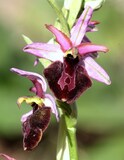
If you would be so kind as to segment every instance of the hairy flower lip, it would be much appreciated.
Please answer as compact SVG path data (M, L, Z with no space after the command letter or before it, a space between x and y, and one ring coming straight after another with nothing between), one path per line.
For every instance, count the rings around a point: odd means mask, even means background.
M87 89L92 85L92 83L84 67L80 65L73 69L72 70L73 75L71 76L75 75L75 84L74 81L73 83L74 79L73 77L71 86L66 85L66 83L64 82L66 77L61 77L62 75L63 69L63 64L59 61L55 61L57 62L52 63L49 67L44 70L44 74L47 80L48 80L48 85L49 83L50 88L54 94L56 98L69 104L75 103L73 102ZM52 74L54 71L54 76L52 76ZM70 78L72 78L71 77L69 74ZM64 73L63 76L65 76ZM65 74L65 69L64 72ZM76 71L76 75L75 73ZM58 81L60 80L62 81ZM54 87L55 86L57 87Z
M45 107L45 106L43 107L41 109L41 107L34 111L33 114L29 115L25 121L24 121L22 125L23 127L23 137L24 135L23 142L23 146L24 150L31 150L33 149L38 145L42 138L42 136L44 132L47 128L50 122L51 114L51 108L49 107Z

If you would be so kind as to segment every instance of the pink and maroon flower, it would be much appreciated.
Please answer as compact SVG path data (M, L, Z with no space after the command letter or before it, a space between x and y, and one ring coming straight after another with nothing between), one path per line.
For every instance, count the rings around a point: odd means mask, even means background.
M105 46L99 45L94 44L90 42L86 35L86 32L90 32L95 31L97 30L95 26L98 23L95 21L90 21L93 11L91 7L86 7L84 11L77 21L73 28L71 29L70 34L70 38L64 33L53 26L51 25L46 25L46 28L53 33L56 38L56 42L59 44L37 43L33 43L28 45L24 48L24 52L26 52L34 55L39 58L44 58L49 60L53 62L49 67L44 70L44 74L46 78L51 89L56 97L60 100L65 101L68 103L72 103L87 89L92 86L91 78L95 79L108 85L111 83L108 75L101 66L98 65L94 60L97 56L98 52L107 52L108 50Z
M49 124L51 115L51 112L55 114L58 121L58 111L57 111L54 99L50 94L47 94L45 93L47 88L46 83L43 77L37 73L29 72L22 70L14 68L12 68L11 71L16 73L21 76L27 77L30 81L31 80L34 86L29 90L33 92L37 95L36 96L30 97L25 96L18 99L17 104L20 106L23 101L24 103L24 101L28 104L32 106L32 110L29 112L23 115L21 119L23 131L23 144L24 150L31 150L37 146L41 139L44 131L46 130Z

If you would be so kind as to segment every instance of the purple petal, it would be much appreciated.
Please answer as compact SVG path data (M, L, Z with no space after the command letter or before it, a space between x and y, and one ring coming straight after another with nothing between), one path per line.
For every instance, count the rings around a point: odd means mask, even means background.
M78 20L76 24L72 30L71 33L71 40L74 46L79 45L81 42L87 30L88 25L90 18L91 20L92 12L93 12L92 8L88 7L86 7L86 8Z
M53 26L51 25L46 25L47 29L51 31L55 36L56 37L56 41L60 44L61 48L63 51L64 52L70 49L71 47L72 49L72 43L68 37L62 32Z
M45 106L51 107L52 113L55 114L57 121L59 121L59 116L57 108L55 103L55 99L49 94L45 94L45 97L44 102Z
M88 75L92 78L96 80L104 83L108 85L112 84L111 83L110 78L103 68L96 63L91 57L87 57L87 59L86 57L84 61L85 65L85 69L87 70Z
M1 153L0 152L0 156L4 157L6 160L17 160L5 154Z
M35 55L36 57L43 58L47 59L51 61L55 61L58 60L63 61L63 53L60 48L59 45L52 44L42 43L31 43L33 44L28 44L28 45L24 47L23 51L28 53L31 54Z
M11 71L17 73L18 75L26 77L31 80L34 85L36 89L36 94L40 97L44 97L44 92L45 92L47 88L46 83L44 79L41 75L37 74L38 73L30 72L26 71L15 68L11 68Z
M83 43L79 45L78 44L77 48L80 55L83 55L81 56L88 54L86 53L100 52L107 52L108 50L108 48L104 46L100 45L96 45L91 43Z

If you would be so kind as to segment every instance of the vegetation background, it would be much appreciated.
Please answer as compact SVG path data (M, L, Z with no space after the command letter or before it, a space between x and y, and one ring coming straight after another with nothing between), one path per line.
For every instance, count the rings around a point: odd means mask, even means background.
M9 71L11 67L15 67L26 70L37 72L41 74L42 70L41 63L37 67L33 67L34 57L23 52L22 49L25 45L22 34L26 35L36 42L46 42L51 38L52 34L45 28L44 24L54 24L56 17L54 12L49 5L47 1L41 0L20 0L1 0L0 3L0 151L10 155L14 157L18 160L35 160L33 159L42 160L40 159L46 160L55 159L58 125L53 117L49 127L45 133L39 146L35 150L28 152L23 151L22 144L22 138L20 118L22 114L30 110L31 108L24 104L20 110L15 103L18 97L31 94L28 90L32 84L27 79L17 76ZM78 101L78 117L77 136L79 152L79 159L84 160L124 160L124 83L124 17L124 10L123 8L124 4L123 0L111 1L113 0L107 0L103 7L99 10L95 12L92 19L100 21L99 30L98 32L90 33L88 35L93 42L96 43L105 45L111 50L106 54L100 53L100 57L97 61L107 71L111 78L112 84L109 86L94 81L92 88L87 91ZM61 7L62 0L59 0L58 2Z

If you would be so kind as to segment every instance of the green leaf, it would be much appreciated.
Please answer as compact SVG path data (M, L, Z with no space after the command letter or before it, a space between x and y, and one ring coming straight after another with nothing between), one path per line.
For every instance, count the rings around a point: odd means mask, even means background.
M84 3L84 7L88 5L89 6L95 10L101 8L102 6L105 1L106 0L85 0Z
M48 0L48 1L52 7L55 11L61 24L61 29L65 34L69 36L69 30L67 22L63 14L63 13L57 4L55 0Z
M23 38L26 43L29 44L33 43L31 39L24 35L22 35Z

